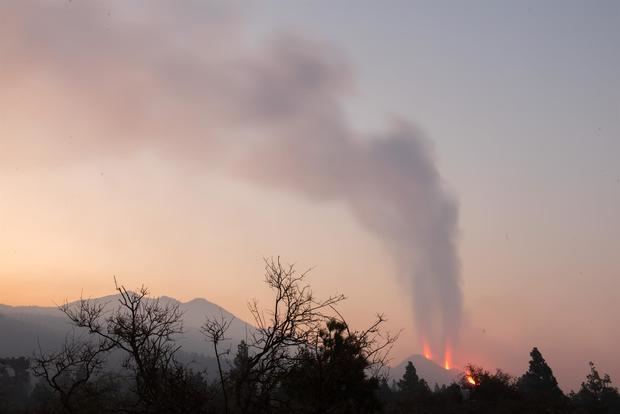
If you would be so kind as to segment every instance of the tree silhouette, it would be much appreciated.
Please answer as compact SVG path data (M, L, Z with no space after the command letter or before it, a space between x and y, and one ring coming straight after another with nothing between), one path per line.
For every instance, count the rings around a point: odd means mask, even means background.
M517 385L519 393L530 402L531 410L534 411L534 407L541 412L557 411L562 408L565 398L551 369L538 349L535 346L530 353L531 358L528 371L519 379Z
M571 396L576 405L586 410L586 412L594 414L610 414L620 412L620 396L617 388L613 387L611 379L609 375L605 374L601 377L593 362L589 362L590 372L586 377L586 381L582 383L579 392Z
M414 409L419 409L428 403L431 397L432 393L427 383L424 379L420 379L412 362L408 360L403 377L397 382L398 392L398 404L401 408L401 410Z
M265 260L265 281L275 295L272 307L267 310L261 309L256 301L250 303L249 309L254 318L256 329L252 332L247 359L236 375L239 383L235 384L237 404L242 413L251 412L257 413L269 411L274 395L273 391L295 362L293 351L298 347L315 341L321 326L329 317L328 313L338 303L344 299L343 295L331 296L323 300L316 299L309 286L304 282L308 272L298 273L292 265L284 266L279 258ZM241 399L241 389L253 390L255 394L247 394Z
M48 385L58 394L64 411L68 413L79 412L78 404L74 402L74 396L91 384L88 382L101 370L105 362L104 357L113 347L112 343L106 339L102 339L97 343L81 340L72 335L67 337L60 351L53 353L44 353L39 346L39 353L34 357L32 371L35 376L43 378Z
M402 378L398 381L397 385L400 391L409 393L413 393L417 390L419 379L417 372L412 362L408 361Z
M85 328L89 334L106 344L110 350L120 351L125 357L122 365L134 373L135 391L142 410L149 412L177 412L182 405L175 401L176 396L169 393L180 393L177 388L180 383L187 383L187 375L174 358L180 347L174 340L175 335L182 333L182 315L177 304L164 303L157 299L149 298L149 290L144 286L135 292L127 290L124 286L116 284L116 289L119 295L117 307L110 309L105 304L82 298L75 306L65 303L60 308L77 328Z
M378 382L378 376L385 365L389 351L397 337L382 332L381 328L385 320L381 314L368 329L361 331L351 331L335 306L344 299L344 295L336 295L323 299L316 298L305 281L307 272L298 273L292 265L284 266L279 259L265 259L265 281L275 295L272 306L266 309L260 308L256 301L250 303L249 308L256 326L251 335L248 343L240 344L228 377L233 389L234 411L244 413L267 413L285 409L285 404L294 404L296 400L306 400L305 408L309 407L308 394L323 389L328 396L336 386L340 391L349 386L351 393L358 392L354 406L359 407L370 401L374 391L359 393L361 388ZM314 377L309 366L319 367L329 373L329 377ZM296 381L304 384L305 395L296 394L290 384ZM335 403L334 397L328 397L318 405ZM289 390L290 396L282 396L283 389ZM351 400L349 394L345 393L340 397ZM335 381L340 374L342 381Z
M470 390L470 400L491 401L495 402L502 399L509 400L517 399L518 396L514 379L508 374L499 369L493 374L483 368L469 364L466 367L466 372L460 380L460 384L462 388ZM470 383L467 377L471 377L474 381L475 385Z
M245 341L241 341L237 347L237 352L233 360L232 366L228 374L228 378L234 391L234 412L239 412L250 406L252 401L256 399L257 391L257 381L250 365L249 347Z
M232 318L227 319L220 315L220 318L207 318L201 329L201 331L208 341L212 343L217 363L219 377L224 400L225 413L228 414L229 408L227 389L225 381L221 358L225 355L229 355L229 350L222 352L218 348L223 340L227 340L226 334L233 320Z
M326 328L321 330L315 343L310 343L300 349L296 357L297 362L283 381L283 388L288 398L289 409L294 412L305 413L373 413L379 404L375 394L379 384L379 378L365 374L371 363L367 356L364 341L360 341L357 333L349 331L344 322L333 319L327 322Z

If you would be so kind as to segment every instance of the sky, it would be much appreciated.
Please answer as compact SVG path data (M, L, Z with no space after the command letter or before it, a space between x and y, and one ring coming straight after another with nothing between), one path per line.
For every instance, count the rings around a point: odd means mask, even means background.
M52 306L66 299L110 294L114 275L129 286L148 285L153 293L187 300L202 296L249 320L248 299L269 300L262 278L263 258L278 255L302 269L313 268L310 281L317 294L344 293L348 298L342 309L352 325L365 326L378 311L386 314L390 330L404 330L392 356L397 361L421 350L420 294L431 288L409 275L424 273L424 256L451 262L445 287L455 292L446 305L426 304L431 314L451 315L441 329L454 333L454 366L472 362L518 375L526 370L531 347L539 347L565 389L576 388L586 375L590 359L620 382L620 253L620 28L620 4L612 1L484 2L407 1L214 3L198 2L101 3L53 0L0 4L0 195L0 304Z

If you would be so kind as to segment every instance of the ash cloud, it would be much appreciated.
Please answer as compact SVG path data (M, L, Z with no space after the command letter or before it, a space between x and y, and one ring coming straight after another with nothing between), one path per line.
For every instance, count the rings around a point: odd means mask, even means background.
M277 188L314 201L336 201L344 204L365 229L383 241L397 263L402 283L412 292L417 331L437 349L456 342L461 319L462 298L457 247L458 205L443 185L429 144L408 121L397 120L387 132L368 137L354 130L344 116L343 101L353 89L352 69L336 50L289 34L276 36L256 42L245 32L243 19L223 8L202 2L166 2L130 3L115 1L100 3L27 0L0 4L0 59L3 63L0 82L6 92L0 98L0 116L5 128L0 150L0 164L64 165L101 157L131 156L142 151L151 151L172 162L190 162L204 169L214 169L261 186Z

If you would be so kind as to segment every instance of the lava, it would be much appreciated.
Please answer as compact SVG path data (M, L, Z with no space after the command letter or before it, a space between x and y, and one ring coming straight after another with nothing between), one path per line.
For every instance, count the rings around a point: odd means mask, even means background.
M430 347L426 341L424 341L423 346L423 354L426 359L431 360L432 358L432 353Z
M447 344L445 349L444 356L444 367L446 370L450 370L452 366L452 357L450 348Z

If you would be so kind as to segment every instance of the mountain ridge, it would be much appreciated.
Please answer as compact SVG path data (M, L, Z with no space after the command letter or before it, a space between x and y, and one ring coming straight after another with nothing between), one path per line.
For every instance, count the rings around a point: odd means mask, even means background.
M56 306L15 306L0 304L0 331L2 335L0 341L0 357L23 356L31 356L38 348L40 343L42 350L53 350L58 348L73 328L67 318ZM254 327L236 316L224 308L204 298L194 298L184 302L172 297L165 295L148 299L177 304L183 313L184 332L176 337L185 354L194 354L213 357L212 348L200 332L200 327L204 322L206 317L233 319L226 337L231 338L225 346L230 348L232 356L240 340L247 340ZM449 384L459 376L460 370L446 370L435 362L415 353L390 368L389 375L390 379L397 381L403 376L407 362L412 361L420 378L425 379L430 386ZM110 306L121 296L117 294L88 299L98 303L105 302ZM69 302L69 306L77 304L79 300Z
M73 327L65 316L56 306L16 306L0 304L0 331L2 335L0 342L0 356L28 356L34 353L41 344L41 349L48 350L58 349L65 337L72 332ZM254 327L224 308L203 298L195 298L187 302L183 302L167 295L157 297L149 297L148 300L158 300L178 305L183 315L183 333L176 337L185 352L211 356L212 352L209 344L200 332L200 328L207 318L219 318L232 319L227 336L231 338L228 344L233 351L241 340L247 339ZM111 308L115 306L115 302L121 295L117 294L93 298L86 298L96 303L104 303ZM79 303L79 299L68 303L70 307Z
M454 369L447 370L432 360L425 357L419 354L412 354L390 369L389 377L393 380L397 381L403 377L408 362L411 361L415 368L418 376L426 381L431 389L437 384L438 386L447 385L457 380L462 373L460 370Z

